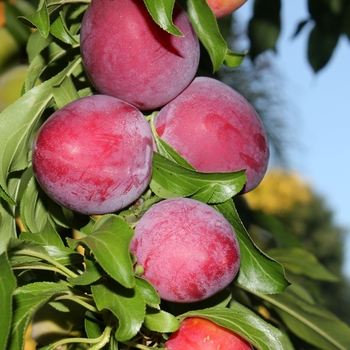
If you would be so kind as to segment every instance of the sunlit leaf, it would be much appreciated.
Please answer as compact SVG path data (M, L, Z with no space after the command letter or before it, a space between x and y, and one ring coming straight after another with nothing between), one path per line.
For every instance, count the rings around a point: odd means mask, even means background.
M149 309L146 313L144 322L144 326L145 326L150 330L158 332L165 333L175 332L178 328L179 322L177 318L171 314L162 310Z

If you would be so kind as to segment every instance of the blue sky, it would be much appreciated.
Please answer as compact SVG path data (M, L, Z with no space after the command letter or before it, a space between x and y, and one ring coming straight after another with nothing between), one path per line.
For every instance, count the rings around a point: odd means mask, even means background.
M349 179L350 173L350 42L345 36L341 39L328 65L315 75L307 61L307 36L309 28L305 28L295 39L291 38L298 23L308 17L307 0L289 1L283 0L282 5L282 32L278 42L277 53L275 59L279 72L284 77L283 88L286 92L286 100L295 114L292 118L292 131L296 133L295 138L295 150L290 153L291 167L300 173L313 187L316 192L324 197L327 205L334 213L334 221L340 226L348 229L345 251L346 255L345 273L350 277L350 184ZM236 18L244 24L251 16L253 1L250 0L236 12Z

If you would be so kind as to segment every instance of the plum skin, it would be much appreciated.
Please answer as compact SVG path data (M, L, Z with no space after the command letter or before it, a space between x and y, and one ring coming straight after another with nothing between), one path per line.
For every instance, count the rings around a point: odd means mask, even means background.
M161 109L155 118L154 123L158 136L172 147L198 171L205 172L231 172L246 169L247 181L241 193L249 192L259 184L266 173L269 157L269 149L267 137L262 123L256 111L244 97L227 85L215 79L204 77L196 77L190 85L177 97Z
M133 106L113 97L101 95L95 95L78 99L66 105L52 114L41 127L34 141L32 161L34 173L37 180L46 193L56 202L74 211L84 214L102 214L116 212L137 200L147 187L151 177L153 146L153 137L148 123L142 113Z
M208 205L196 200L185 198L170 198L155 204L142 216L135 229L135 234L131 242L130 250L136 256L138 264L143 266L144 272L141 277L149 281L155 288L163 300L179 303L186 303L204 300L220 291L229 285L235 277L240 267L240 253L238 240L233 229L227 220L217 211Z
M206 0L209 6L212 10L216 18L220 18L224 16L228 15L232 13L242 6L247 0Z
M169 350L218 350L216 349L225 350L253 350L252 346L244 339L237 334L230 330L216 324L210 320L198 317L190 317L181 322L179 329L174 333L170 337L163 347Z
M116 1L104 0L92 0L82 20L80 43L83 62L86 70L92 82L101 93L114 96L132 104L142 110L156 109L166 104L182 91L193 79L198 68L200 52L198 38L189 20L185 11L175 4L173 16L173 22L180 29L184 36L180 37L167 33L154 22L143 2L138 0L120 0Z

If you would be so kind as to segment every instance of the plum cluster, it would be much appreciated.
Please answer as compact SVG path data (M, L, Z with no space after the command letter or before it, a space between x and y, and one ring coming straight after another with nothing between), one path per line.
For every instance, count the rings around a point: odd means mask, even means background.
M233 172L246 168L247 182L242 192L248 192L258 185L266 171L269 155L267 138L262 124L254 109L245 98L223 83L208 77L196 77L200 56L198 38L185 11L176 4L174 11L174 23L184 35L177 36L167 33L156 24L142 1L130 0L91 0L83 19L81 30L81 55L87 74L98 93L78 99L57 110L41 127L34 141L33 154L33 169L37 180L46 193L59 204L74 211L88 215L114 213L128 207L140 198L149 185L152 174L152 157L156 147L151 128L143 113L147 111L160 110L154 119L155 132L199 172ZM189 198L164 199L150 208L137 223L130 249L144 269L142 276L154 285L162 299L178 303L196 302L209 298L229 285L237 274L240 264L240 249L234 230L227 220L209 205ZM180 349L171 345L174 341L169 342L169 349Z

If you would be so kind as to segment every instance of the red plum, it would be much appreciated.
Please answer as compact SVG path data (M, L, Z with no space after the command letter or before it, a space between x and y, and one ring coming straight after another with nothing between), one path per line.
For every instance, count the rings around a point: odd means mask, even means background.
M267 137L262 123L256 111L244 97L227 85L215 79L204 77L197 77L181 94L161 109L155 119L155 127L158 135L181 155L197 170L203 172L231 172L246 169L247 181L242 193L252 190L260 183L267 169L269 157L269 150Z
M156 109L164 105L184 90L193 79L198 68L200 52L198 38L185 11L176 4L173 13L173 21L183 34L183 36L176 36L168 33L155 23L142 0L120 0L116 1L104 0L92 0L83 18L81 29L81 52L84 65L92 82L101 93L119 98L134 105L142 110Z
M153 146L153 137L148 123L142 113L132 105L113 97L102 95L95 95L75 100L53 113L41 127L34 142L33 153L33 169L37 180L50 197L60 204L74 211L86 214L101 214L114 212L129 205L139 198L148 185L151 177Z
M240 254L239 245L234 230L226 219L217 211L208 205L196 200L185 198L173 198L164 200L154 205L142 216L135 229L135 234L131 243L131 252L137 257L137 264L143 266L144 270L142 277L152 283L162 299L173 302L182 303L201 301L217 293L230 284L237 274L240 264Z

